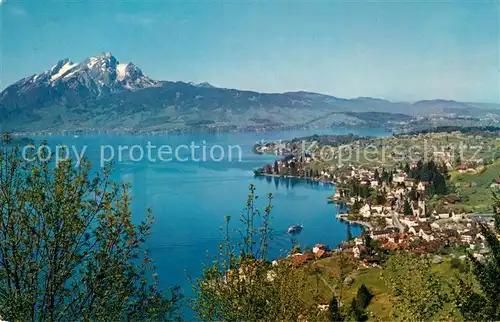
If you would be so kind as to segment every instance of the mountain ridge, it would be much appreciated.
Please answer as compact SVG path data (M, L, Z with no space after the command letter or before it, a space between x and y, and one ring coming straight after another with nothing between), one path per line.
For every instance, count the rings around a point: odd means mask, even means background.
M42 130L60 131L70 129L93 130L111 130L122 129L148 131L225 128L233 130L282 128L303 126L328 127L337 125L340 114L350 123L354 117L357 125L365 119L373 120L373 116L357 118L354 113L374 112L383 113L403 113L413 117L422 117L430 115L476 117L490 113L499 114L496 109L482 108L472 104L440 99L414 102L393 102L382 99L367 97L348 99L306 91L295 91L279 93L262 93L255 91L216 87L206 82L197 84L193 83L154 80L145 75L140 68L132 63L122 63L110 53L103 53L76 63L67 58L59 61L47 71L26 77L5 88L0 94L0 124L3 130L15 131Z

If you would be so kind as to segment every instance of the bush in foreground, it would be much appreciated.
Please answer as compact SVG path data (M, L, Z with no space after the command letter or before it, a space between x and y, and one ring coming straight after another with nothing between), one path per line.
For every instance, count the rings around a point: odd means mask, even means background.
M267 261L268 246L271 238L270 221L272 195L269 195L268 204L262 213L256 209L256 203L255 187L251 185L245 209L240 219L243 224L243 228L232 233L229 228L230 216L226 217L225 242L219 246L220 252L213 264L205 268L201 277L193 282L194 296L191 305L200 320L209 321L227 320L232 321L280 321L315 320L320 312L305 300L308 273L304 269L293 267L291 259L283 259L272 264ZM240 241L233 243L233 238Z
M159 290L157 277L150 259L142 247L150 232L152 217L149 210L141 224L132 224L131 201L128 185L118 185L110 179L108 169L90 176L90 164L86 162L75 168L71 161L60 162L56 167L51 167L48 161L26 161L18 148L3 145L0 150L0 315L3 319L24 321L33 320L53 321L58 320L162 320L174 317L180 295L175 288L168 297Z

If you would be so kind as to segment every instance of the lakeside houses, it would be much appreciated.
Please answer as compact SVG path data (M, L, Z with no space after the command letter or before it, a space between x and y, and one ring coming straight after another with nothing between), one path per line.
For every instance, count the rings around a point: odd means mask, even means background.
M420 223L415 226L405 228L405 232L399 232L397 228L393 227L389 227L384 229L373 229L367 234L371 239L380 242L380 251L408 250L419 253L434 253L443 246L448 245L460 245L465 246L470 249L474 257L481 260L489 251L484 242L484 237L480 232L477 222L467 217L465 220L459 223L450 219L438 221ZM341 249L349 252L353 254L354 258L361 260L366 267L372 267L378 263L373 253L369 251L370 245L365 244L366 238L366 233L343 245Z
M451 210L446 211L428 210L426 193L433 182L426 180L418 180L411 178L402 170L396 170L390 182L382 182L378 180L376 185L370 183L370 187L375 190L370 196L356 200L361 203L354 213L341 214L337 217L354 224L370 223L369 235L372 239L381 242L381 248L385 251L394 251L400 249L408 249L419 252L424 252L437 249L443 245L457 244L465 246L474 251L475 256L479 258L484 255L477 252L486 252L484 241L476 222L466 214ZM361 185L366 181L365 177L372 178L376 177L375 169L371 170L352 169L350 172L351 180L358 180ZM362 259L367 246L361 243L362 238L353 241L350 250L356 258ZM444 206L452 205L461 199L455 195L447 195L442 198ZM378 192L382 192L383 197L380 201L385 201L380 205L372 195ZM337 188L334 197L342 198L344 188ZM415 193L419 195L416 200L411 199L410 195Z
M414 226L418 226L419 224L419 222L417 218L413 215L409 216L405 216L400 219L400 222L405 225L405 226L409 228Z
M393 178L393 183L400 184L404 184L408 176L407 175L407 174L401 171L398 171L396 175Z
M462 164L458 166L457 165L456 170L460 173L469 173L474 174L472 173L477 173L478 171L477 169L471 166L467 165L464 165Z
M322 244L317 244L313 247L312 251L315 257L315 258L319 258L324 257L327 252L329 252L329 248L326 245Z
M402 249L421 253L434 252L446 245L457 245L469 248L478 259L485 255L487 251L478 223L480 219L465 213L455 206L463 200L459 194L447 189L447 171L451 170L460 173L478 173L484 169L484 160L478 159L461 162L453 159L453 154L446 151L432 154L430 161L402 162L386 167L352 163L341 164L319 162L313 153L303 153L290 145L295 143L291 143L285 147L290 154L279 160L258 170L255 175L264 175L305 178L330 182L335 184L329 201L342 207L349 206L347 212L340 213L335 217L353 224L362 225L368 229L362 236L343 243L338 250L347 251L360 260L368 267L379 264L379 260L371 245L366 243L366 237L379 243L380 250L386 252ZM317 244L310 253L293 255L296 265L334 254L324 244ZM428 138L427 134L407 137L416 142ZM500 176L491 181L491 187L500 188ZM265 146L260 150L276 153L276 146Z
M370 231L370 237L374 239L377 239L386 238L390 236L398 233L400 231L396 228L394 227L390 227L382 230L374 230Z
M406 250L419 253L435 253L442 247L448 245L459 245L464 246L471 250L472 255L479 260L483 259L489 253L484 238L480 231L479 222L483 221L474 216L452 213L446 213L447 217L440 215L439 218L431 217L426 221L421 221L413 215L405 216L400 213L391 212L391 216L399 218L399 222L403 227L403 231L394 225L393 220L384 220L382 225L376 219L388 215L378 211L384 207L377 207L375 212L370 212L370 218L363 217L358 221L350 219L353 214L338 214L337 218L348 221L352 224L361 224L366 226L370 229L360 236L343 243L337 251L344 251L352 254L354 258L360 260L365 267L378 267L380 261L370 245L366 244L367 236L379 243L380 251L389 252L400 250ZM334 252L329 251L328 247L323 244L316 244L310 254L299 253L292 255L294 265L301 265L307 262L321 258L331 256ZM486 221L490 226L491 220ZM368 209L365 204L364 209Z
M500 177L497 177L493 179L491 184L490 187L492 188L496 188L494 189L500 188Z
M425 240L426 241L431 241L435 239L431 225L427 223L421 223L421 224L414 226L410 227L408 231L408 232Z
M430 186L430 182L428 181L420 181L419 183L418 181L417 188L416 186L417 191L421 192L425 192L428 188Z

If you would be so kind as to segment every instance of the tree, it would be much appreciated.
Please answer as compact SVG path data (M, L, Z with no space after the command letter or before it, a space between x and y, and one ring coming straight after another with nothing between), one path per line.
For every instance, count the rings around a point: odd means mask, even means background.
M344 320L340 312L339 305L337 298L334 296L333 296L330 302L329 307L330 321L342 321Z
M358 214L362 206L362 202L358 200L355 200L355 201L351 207L350 209L350 213L354 214Z
M457 298L457 302L463 316L467 319L489 320L492 321L500 320L500 241L495 234L500 234L500 199L498 195L493 192L494 206L494 216L495 222L493 230L483 225L481 231L490 250L490 253L484 261L480 261L471 256L469 257L472 264L472 272L480 288L481 292L475 291L472 281L461 280L459 295Z
M364 185L363 185L361 186L360 187L360 192L359 196L363 198L366 198L370 196L371 194L371 190L368 186Z
M372 245L372 241L373 241L369 233L365 233L363 241L364 246L365 245L368 254L371 254L372 250L373 250Z
M385 168L382 168L381 180L384 182L388 182L389 177L389 173L387 172Z
M380 183L381 178L379 172L377 168L375 168L374 175L374 179Z
M405 163L404 168L404 172L408 174L410 173L410 167L408 163Z
M444 175L438 172L435 175L432 182L434 189L434 193L438 195L446 195L448 191L445 177L444 176Z
M4 132L3 134L2 132L2 143L3 145L7 145L11 143L12 141L12 135L9 133L8 132Z
M281 166L283 167L279 167L279 172L277 174L281 175L279 176L284 176L288 174L289 172L289 168L285 166Z
M359 306L363 308L364 309L368 306L370 302L373 297L373 295L366 286L367 285L363 284L358 288L356 299L357 303L358 301Z
M295 176L297 176L297 167L296 163L292 161L291 163L290 161L290 175Z
M338 301L339 307L345 306L344 299L344 283L346 279L356 266L357 268L357 263L354 258L350 255L342 251L335 253L336 258L335 263L336 266L332 272L331 278L336 285L339 290L338 294L335 294Z
M414 188L416 187L412 187L411 190L410 190L408 195L410 200L415 202L419 200L419 197L416 189Z
M373 296L364 283L358 289L356 297L352 299L350 307L348 311L348 315L352 320L357 321L366 321L368 317L367 318L366 310Z
M226 217L224 232L225 236L224 243L219 246L219 253L211 265L205 268L201 277L192 282L194 296L190 304L199 319L205 321L296 321L302 319L314 319L318 313L317 309L304 301L305 290L307 286L308 273L304 268L296 267L292 259L280 259L274 266L266 260L269 241L271 237L269 224L271 219L272 201L272 195L268 194L268 202L262 213L256 207L255 187L250 185L245 209L240 218L243 227L235 231L241 235L240 242L234 242L230 227L231 217Z
M148 210L141 224L133 224L130 208L131 198L128 185L114 183L110 178L110 169L106 168L95 175L90 175L91 163L83 162L78 168L69 160L60 162L55 168L50 166L50 155L41 155L49 161L26 161L34 156L21 157L20 149L16 147L0 148L0 317L9 320L41 320L45 321L68 320L160 320L173 318L180 297L178 289L173 289L169 298L158 288L158 278L147 252L142 246L150 233L153 218Z
M386 196L385 192L381 192L383 193L377 193L376 197L375 198L376 204L380 205L384 205L385 204L387 200L385 196Z
M347 241L351 241L353 238L352 234L351 227L350 223L347 223L347 228L346 239Z
M450 302L451 294L447 287L447 281L443 280L440 276L433 272L431 264L428 259L409 253L401 253L389 257L387 264L384 270L383 277L388 287L392 290L395 319L405 321L427 321L442 320L454 316L456 308L453 306L444 306ZM446 311L442 309L446 307Z
M404 214L405 216L409 216L413 215L413 210L408 199L405 198L404 205Z
M275 174L279 174L279 165L277 160L274 161L273 169Z

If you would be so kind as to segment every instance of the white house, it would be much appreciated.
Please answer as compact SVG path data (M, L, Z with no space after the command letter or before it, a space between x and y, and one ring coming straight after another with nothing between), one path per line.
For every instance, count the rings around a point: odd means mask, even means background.
M404 183L407 177L406 173L399 173L393 176L393 182L396 183Z
M425 240L427 241L431 241L435 239L432 233L432 231L426 231L421 229L419 233L419 236Z
M410 227L417 226L419 225L416 219L416 217L412 216L408 216L410 217L406 217L400 218L401 223L405 225L406 226Z
M463 232L460 236L461 241L470 244L474 242L476 237L476 234L470 231L465 231L467 232Z
M354 239L355 246L356 245L363 245L364 243L364 242L361 238L357 237Z
M435 230L441 230L441 229L440 225L436 222L432 222L430 225L432 229L433 228Z
M424 182L420 181L417 186L417 191L423 192L426 191L426 190L428 186L428 182Z
M360 247L356 246L354 247L353 248L353 254L355 258L360 258L360 253L361 253L359 248Z
M420 224L422 225L414 226L409 228L409 232L416 236L420 237L427 241L430 241L435 239L432 233L431 225L427 224Z
M371 206L372 213L376 212L378 214L382 214L384 210L384 206L381 205Z
M464 215L459 213L456 213L452 212L452 219L455 221L460 221L464 220Z
M364 204L359 211L359 214L367 218L371 216L371 210L369 205L368 204Z

